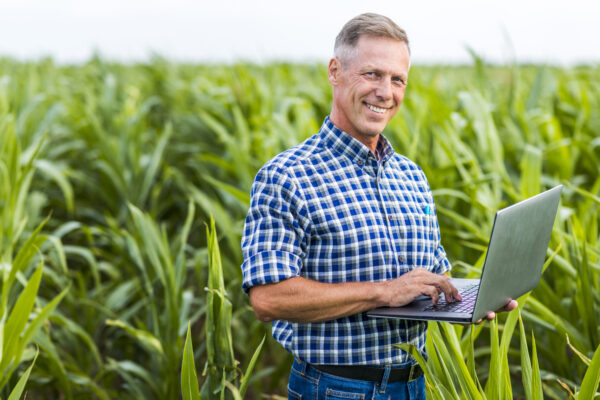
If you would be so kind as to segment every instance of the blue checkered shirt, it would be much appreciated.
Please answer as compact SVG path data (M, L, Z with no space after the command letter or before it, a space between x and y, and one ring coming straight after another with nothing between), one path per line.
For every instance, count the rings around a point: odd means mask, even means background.
M252 187L251 200L242 238L243 262L243 289L247 292L252 286L273 283L297 276L328 283L391 280L417 267L421 267L438 274L450 269L440 238L433 198L424 173L417 165L405 157L395 153L386 138L381 134L377 147L379 162L368 148L335 126L327 117L318 134L273 158L259 170ZM413 343L424 355L427 323L415 321L368 318L362 313L328 321L311 323L301 323L278 320L272 323L272 335L295 357L313 364L370 365L413 363L410 355L391 345L398 343Z

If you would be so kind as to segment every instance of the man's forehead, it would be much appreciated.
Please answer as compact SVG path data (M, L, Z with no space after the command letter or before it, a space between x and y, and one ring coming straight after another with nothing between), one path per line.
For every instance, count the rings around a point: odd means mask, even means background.
M353 64L357 72L362 73L370 71L388 75L395 76L406 79L407 78L410 66L410 61L401 57L382 57L380 58L375 55L371 55L370 57L355 57Z

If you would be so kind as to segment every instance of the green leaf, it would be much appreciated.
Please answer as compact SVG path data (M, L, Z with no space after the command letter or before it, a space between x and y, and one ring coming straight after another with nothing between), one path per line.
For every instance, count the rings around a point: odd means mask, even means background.
M69 285L49 302L46 305L29 324L23 333L18 343L18 351L22 352L26 345L27 345L32 341L34 337L41 328L43 324L58 305L70 289L70 285Z
M598 388L600 383L600 345L596 349L590 365L587 370L584 376L577 398L580 399L592 399L596 397Z
M537 355L536 344L534 336L532 331L532 393L532 399L538 400L539 399L543 399L543 393L541 377L540 369Z
M55 163L47 160L36 160L35 163L36 168L55 182L61 188L65 202L66 210L69 212L73 212L74 208L74 198L73 189L67 178L65 177L66 173L65 172L66 168L62 168Z
M456 336L454 328L450 323L441 323L442 330L445 334L450 352L448 351L443 343L439 343L439 348L446 358L447 359L446 364L451 365L459 382L464 395L470 399L481 399L478 389L470 373L460 349L460 344Z
M42 331L38 331L38 334L35 336L34 341L42 351L50 366L52 376L57 380L66 399L72 399L71 386L67 378L65 367L63 362L58 355L58 351L53 343L46 333Z
M523 386L525 391L526 399L530 400L533 399L532 388L533 388L532 381L532 368L528 350L527 339L524 328L522 320L520 313L519 314L520 338L520 345L521 365Z
M31 364L25 372L18 381L16 386L12 390L10 396L9 394L8 400L20 400L22 393L29 378L32 369L39 353L39 350L38 350Z
M39 249L46 239L46 235L40 235L40 231L49 219L49 215L45 220L40 223L32 233L24 244L20 248L14 260L9 272L8 276L3 283L2 298L1 303L4 307L7 304L8 294L16 277L18 272L22 272L29 264L34 255L39 252Z
M191 326L188 322L188 328L184 348L181 377L181 388L183 400L200 400L200 395L199 388L194 358L191 335Z
M128 332L146 348L152 352L157 354L163 357L164 353L163 348L160 341L151 333L147 331L141 329L137 329L133 327L122 321L118 320L109 319L105 321L107 325L121 328Z
M265 335L256 349L244 374L242 377L240 386L239 393L242 399L244 397L249 383L252 372L258 360L259 356L261 352L266 339L266 335Z
M7 322L4 328L4 341L2 366L14 359L19 360L21 355L18 352L18 343L28 321L35 302L42 275L43 265L43 261L39 265L18 298L11 312Z
M504 399L501 371L502 367L501 352L499 344L497 319L490 321L490 339L491 354L488 380L485 386L485 393L488 398L495 399Z
M522 157L520 165L521 171L521 192L524 199L540 193L541 189L542 161L542 151L537 147L527 144L524 149L524 153Z

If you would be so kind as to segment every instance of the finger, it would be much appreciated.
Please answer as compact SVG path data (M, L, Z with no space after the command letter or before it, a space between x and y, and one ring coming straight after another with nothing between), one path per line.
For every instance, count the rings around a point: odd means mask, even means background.
M518 302L516 300L512 300L507 304L506 308L505 306L506 311L510 311L516 309L518 306Z
M435 286L427 285L426 288L427 293L431 298L433 306L434 305L436 305L438 303L440 295L436 287Z
M451 302L455 300L459 301L463 300L459 293L457 288L452 285L448 279L444 277L440 277L442 281L441 290L443 291L447 301Z
M495 312L491 311L489 311L486 316L487 319L489 320L493 320L495 317Z
M510 300L505 306L498 310L496 311L499 312L504 312L511 311L517 308L518 306L518 302L515 300Z

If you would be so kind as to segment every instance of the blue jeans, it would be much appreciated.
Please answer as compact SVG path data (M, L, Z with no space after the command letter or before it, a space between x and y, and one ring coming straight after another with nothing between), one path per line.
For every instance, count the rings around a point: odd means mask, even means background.
M386 400L398 399L425 400L425 381L423 376L409 382L387 382L389 372L385 374L381 382L375 382L358 380L339 377L321 372L305 362L296 359L291 369L288 387L288 399L302 399L319 400L334 399L357 400L373 400L377 399ZM392 369L391 365L385 368Z

